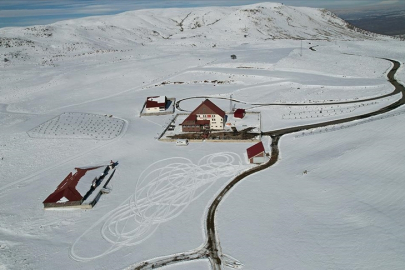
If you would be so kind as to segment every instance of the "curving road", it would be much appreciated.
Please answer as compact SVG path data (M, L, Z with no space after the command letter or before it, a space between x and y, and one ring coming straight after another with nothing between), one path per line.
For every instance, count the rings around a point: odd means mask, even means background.
M381 58L383 59L392 62L394 65L387 75L388 81L395 86L394 90L390 93L376 97L369 98L357 100L336 102L328 102L316 103L318 102L310 103L251 103L231 98L223 97L201 96L190 97L186 98L180 99L176 102L176 109L180 111L187 112L191 112L186 110L185 110L180 107L180 103L183 101L193 99L212 99L229 100L236 103L247 104L258 107L271 106L308 106L331 105L338 105L351 104L355 103L372 101L381 99L395 95L401 93L404 87L395 80L394 76L400 66L400 62L391 59Z
M376 98L348 102L334 103L325 103L328 104L340 104L369 101L379 99L397 94L402 93L401 99L387 106L376 111L356 116L314 124L300 126L270 131L261 133L264 136L271 136L272 140L271 147L271 156L268 162L241 173L225 186L216 197L209 208L205 224L206 228L206 241L204 245L194 250L182 253L154 259L148 260L133 266L133 269L153 269L183 261L187 261L208 258L213 270L218 270L222 269L222 253L218 236L215 224L215 217L216 211L222 200L231 189L239 182L250 175L268 168L275 164L278 160L279 152L278 143L280 138L284 135L297 132L304 130L309 129L344 123L367 118L385 113L395 109L405 104L405 87L395 79L395 75L400 66L398 61L382 58L393 63L393 67L387 75L389 82L396 88L392 93ZM310 105L308 104L260 104L263 105L274 105L295 106ZM181 101L186 99L177 101L176 108ZM310 104L313 105L326 105L325 104ZM236 102L241 102L236 100L231 99ZM219 98L223 100L228 98Z

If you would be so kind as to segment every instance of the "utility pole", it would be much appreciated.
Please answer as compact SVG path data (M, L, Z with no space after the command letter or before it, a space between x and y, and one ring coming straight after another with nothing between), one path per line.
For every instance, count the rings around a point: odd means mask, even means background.
M230 96L230 112L232 112L232 93Z

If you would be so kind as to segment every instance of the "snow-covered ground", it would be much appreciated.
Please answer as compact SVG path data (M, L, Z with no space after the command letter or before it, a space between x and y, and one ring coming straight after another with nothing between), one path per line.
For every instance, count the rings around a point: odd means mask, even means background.
M385 77L392 66L384 57L405 63L403 42L382 38L376 40L346 31L340 26L327 35L329 40L306 40L302 41L287 39L265 39L252 29L263 26L254 15L269 12L290 13L291 20L274 18L268 22L284 29L281 36L298 36L304 27L312 37L325 13L310 9L293 9L269 3L261 12L237 10L256 10L255 6L214 10L202 9L189 16L183 30L166 16L180 21L190 10L168 10L126 13L119 15L68 21L46 26L35 26L42 31L20 28L0 29L1 35L13 42L14 47L0 46L0 54L9 60L0 64L0 269L121 269L148 259L193 250L204 244L206 210L220 190L236 175L254 165L247 164L244 155L251 143L192 143L185 147L156 140L174 115L138 117L147 96L163 95L185 100L180 103L182 109L192 111L201 101L201 97L208 97L225 111L229 111L229 101L215 98L233 98L237 107L261 112L261 130L266 131L345 118L377 110L400 99L400 94L375 100L359 101L385 95L395 90ZM405 108L401 107L387 114L346 124L291 134L280 138L280 160L272 167L248 177L235 186L220 204L217 214L217 226L222 252L241 262L246 269L401 269L405 266L403 185L405 143L403 139ZM44 211L42 202L74 167L108 164L111 159L121 163L110 184L111 192L103 196L93 210ZM169 266L162 269L210 269L208 259ZM405 82L405 72L402 65L396 75L398 81ZM151 35L152 28L164 36L173 34L172 40ZM248 38L242 35L245 21L249 23ZM202 35L215 25L214 33L206 39ZM130 29L118 28L135 17ZM264 137L265 147L269 151L269 139ZM225 19L210 26L218 16ZM320 103L359 102L329 105ZM33 42L18 43L22 37Z

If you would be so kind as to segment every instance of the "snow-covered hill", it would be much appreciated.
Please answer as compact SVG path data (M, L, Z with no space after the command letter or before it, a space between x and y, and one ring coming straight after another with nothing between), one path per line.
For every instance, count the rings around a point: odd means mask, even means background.
M112 52L131 49L138 46L144 46L152 43L156 44L211 47L260 42L268 40L281 39L330 40L332 39L347 40L379 39L388 38L357 29L327 10L302 7L292 7L276 3L261 3L252 5L235 7L210 7L194 9L164 9L131 11L116 15L92 17L58 22L50 25L21 28L5 28L0 30L0 57L7 63L12 62L18 59L28 62L36 56L35 63L40 59L41 64L53 64L54 59L66 56L79 56ZM52 57L41 57L44 55Z

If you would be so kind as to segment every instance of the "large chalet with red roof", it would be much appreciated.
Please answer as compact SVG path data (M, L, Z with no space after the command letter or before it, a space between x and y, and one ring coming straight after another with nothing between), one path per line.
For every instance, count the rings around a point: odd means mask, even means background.
M182 132L200 132L206 130L223 130L225 121L225 112L218 107L213 103L210 100L206 99L183 121L182 126Z

